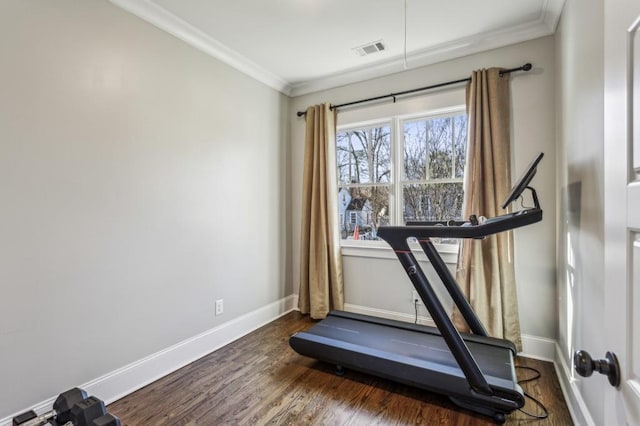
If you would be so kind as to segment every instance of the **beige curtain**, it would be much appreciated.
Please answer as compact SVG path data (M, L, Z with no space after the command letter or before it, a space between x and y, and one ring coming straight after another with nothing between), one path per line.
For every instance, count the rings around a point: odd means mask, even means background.
M309 313L313 319L324 318L331 309L343 309L344 302L343 291L342 264L340 250L340 238L338 230L338 219L335 147L335 128L336 118L335 111L331 111L328 103L309 107L306 112L306 134L303 183L302 230L301 235L299 309L303 313Z
M510 156L510 106L509 73L499 76L500 68L474 71L467 87L468 141L464 188L465 194L463 213L465 218L472 214L480 216L491 217L506 213L501 206L511 187ZM521 341L513 258L513 241L512 230L489 236L482 240L463 239L456 277L464 293L490 335L511 340L521 351ZM459 313L454 311L453 320L460 329L467 330L466 324Z

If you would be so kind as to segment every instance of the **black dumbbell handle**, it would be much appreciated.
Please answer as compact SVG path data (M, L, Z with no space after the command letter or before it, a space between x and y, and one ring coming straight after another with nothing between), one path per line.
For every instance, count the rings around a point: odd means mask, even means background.
M56 414L56 412L52 410L39 416L29 420L26 422L20 424L19 426L41 426L46 424L54 418Z
M57 413L53 410L39 416L29 420L23 423L20 423L19 426L41 426L49 424L56 417ZM70 421L62 425L57 426L74 426L72 422Z

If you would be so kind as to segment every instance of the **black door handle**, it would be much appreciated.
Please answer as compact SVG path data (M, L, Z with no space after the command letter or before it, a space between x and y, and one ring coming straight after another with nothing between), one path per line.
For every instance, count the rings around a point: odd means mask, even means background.
M616 355L612 352L607 352L604 359L597 360L593 360L588 352L583 350L579 350L574 353L573 359L575 372L576 371L580 376L587 377L591 376L594 371L607 376L611 385L615 387L618 387L620 383L620 367Z

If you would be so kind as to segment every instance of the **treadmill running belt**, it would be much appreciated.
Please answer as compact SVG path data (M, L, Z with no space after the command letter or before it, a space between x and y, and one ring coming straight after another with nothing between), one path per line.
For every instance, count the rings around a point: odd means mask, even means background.
M448 394L464 395L468 392L469 384L445 342L436 330L430 327L412 325L411 329L405 329L399 321L397 328L370 322L330 315L306 331L295 334L291 339L291 346L299 353L349 368L407 383L419 387L440 392L443 386L449 390ZM466 341L468 347L490 385L514 391L514 375L511 351L502 347L470 341ZM454 390L460 386L464 387L458 393ZM448 381L447 385L442 385L440 381ZM424 332L417 332L421 327Z

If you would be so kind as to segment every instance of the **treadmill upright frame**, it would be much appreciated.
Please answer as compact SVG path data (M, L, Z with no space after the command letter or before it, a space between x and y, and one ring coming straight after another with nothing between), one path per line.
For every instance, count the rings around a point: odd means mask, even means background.
M513 360L516 354L515 344L507 340L489 337L485 328L467 301L454 278L429 238L438 237L469 238L480 239L490 235L528 225L542 220L542 213L535 190L528 185L535 174L536 167L543 155L541 152L530 165L525 174L514 187L505 205L516 199L526 189L531 190L535 207L487 219L480 223L475 220L467 222L413 222L403 226L381 226L377 235L391 246L436 325L437 330L429 327L404 325L396 322L363 315L335 312L309 330L297 333L290 338L290 346L300 354L335 363L340 367L345 366L445 394L457 405L494 418L497 422L505 422L505 415L524 406L524 394L517 382ZM422 358L413 362L402 364L399 360L406 357L374 348L369 348L360 339L358 344L336 337L359 332L342 325L323 325L323 321L334 321L333 317L343 317L346 325L353 321L382 327L380 333L388 334L384 329L410 330L420 337L430 335L442 338L463 375L464 379L447 365L431 366ZM462 335L455 327L414 255L408 243L410 238L416 238L473 334ZM500 355L503 363L507 353L509 372L500 379L490 376L490 384L467 344L485 346ZM422 381L407 377L407 370L417 376L424 371ZM442 357L442 348L436 349ZM477 354L483 349L473 349ZM484 356L484 366L488 365ZM505 387L505 381L511 382Z

